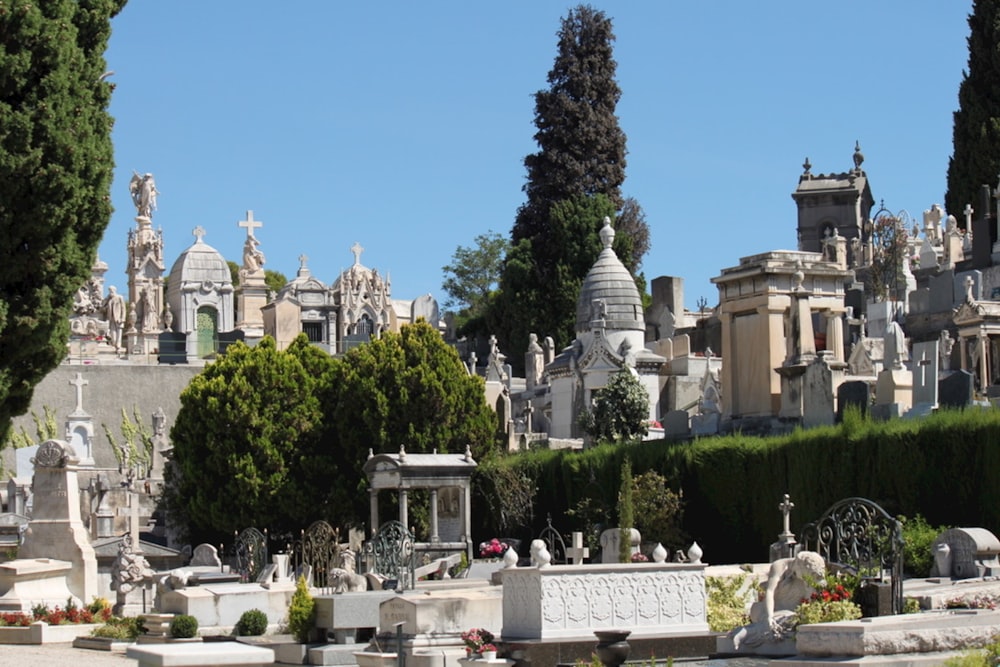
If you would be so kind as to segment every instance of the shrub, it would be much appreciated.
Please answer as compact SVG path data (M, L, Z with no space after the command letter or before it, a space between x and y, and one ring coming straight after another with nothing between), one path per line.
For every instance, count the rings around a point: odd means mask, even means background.
M308 642L314 626L315 612L315 603L309 591L304 576L299 576L296 585L296 589L291 600L288 613L288 629L297 642L304 643Z
M129 641L134 640L146 631L141 618L137 617L112 617L108 618L105 624L93 630L91 636Z
M198 622L196 618L190 615L185 614L181 614L174 617L170 624L170 635L175 638L182 639L196 637L198 632Z
M908 519L904 516L897 517L902 524L902 534L904 542L904 568L906 572L915 577L929 577L933 561L933 554L931 550L935 538L947 528L941 526L937 527L931 526L919 512L912 519Z
M267 630L268 620L266 614L262 611L256 608L245 611L241 616L235 627L237 636L259 636L264 634Z
M723 577L707 576L705 581L708 598L707 609L707 619L711 632L725 632L750 623L747 611L747 605L754 588L748 584L748 574L743 573L738 575Z

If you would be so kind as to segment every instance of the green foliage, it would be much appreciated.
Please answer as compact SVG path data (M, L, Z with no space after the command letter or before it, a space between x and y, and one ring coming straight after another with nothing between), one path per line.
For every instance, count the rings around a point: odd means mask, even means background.
M6 442L12 418L28 410L35 385L61 362L66 353L73 296L90 275L97 248L112 213L109 192L114 167L111 139L112 118L107 111L113 86L101 75L107 70L104 55L110 33L110 19L122 9L125 0L49 0L45 2L0 3L0 211L0 349L0 442Z
M291 599L288 614L288 629L297 642L304 643L308 642L312 634L315 623L315 602L310 593L304 577L300 575L296 582L296 588Z
M992 641L984 647L971 649L956 657L950 658L943 663L946 667L995 667L1000 664L1000 636L995 636Z
M626 457L622 465L620 487L618 500L619 516L619 526L621 538L619 542L619 562L626 563L630 562L632 557L630 533L634 525L634 517L632 468L630 460Z
M483 313L490 295L498 284L503 259L510 245L508 240L501 235L491 230L476 237L474 247L459 246L453 254L451 264L442 267L445 277L442 287L450 298L445 304L446 308L457 309L464 318L477 317Z
M726 632L749 623L749 616L747 612L748 605L753 601L752 597L755 589L747 573L742 573L737 575L720 577L708 576L705 580L707 596L707 621L712 632Z
M153 451L153 440L151 431L147 428L138 407L133 405L134 422L123 407L121 413L123 417L120 426L122 441L120 445L111 430L105 423L101 424L111 447L120 466L137 465L148 470L151 464Z
M281 272L269 269L265 269L265 283L269 291L277 293L289 282L288 278Z
M439 333L426 322L419 322L402 327L400 333L386 333L380 338L350 350L336 369L333 385L336 389L336 404L330 407L338 444L359 471L370 449L376 452L397 451L402 443L410 453L429 453L435 448L440 452L461 452L469 445L475 458L480 459L492 448L496 418L486 403L483 380L469 375L455 349L446 344Z
M645 388L636 376L626 369L612 375L605 387L597 391L592 411L583 415L581 421L588 434L598 440L617 442L637 440L648 432L649 398Z
M652 469L633 477L633 501L635 509L635 525L645 541L657 542L662 544L670 550L682 547L683 534L680 527L683 512L681 496L667 487L667 478Z
M236 636L258 636L262 635L267 631L268 621L266 614L260 610L255 608L243 612L235 627Z
M896 517L902 522L902 532L904 543L904 570L913 577L929 577L933 561L933 554L931 550L935 538L945 530L945 526L931 526L919 512L911 520L903 516Z
M593 224L593 214L600 208L598 222L605 216L622 219L616 227L621 233L615 249L629 270L636 271L649 245L649 228L637 202L623 199L620 189L625 177L626 138L615 114L621 91L615 79L616 67L612 45L614 38L611 21L603 12L581 4L568 12L558 34L558 52L548 76L549 87L534 94L537 152L524 157L527 179L524 189L528 200L520 207L511 233L512 247L503 266L498 302L491 305L488 326L495 330L517 371L520 367L530 332L553 337L559 350L573 340L573 317L579 285L597 255L596 234L601 226Z
M833 622L859 619L862 615L860 607L855 603L849 600L825 601L814 600L801 603L795 612L797 625Z
M183 639L196 637L198 633L198 620L193 616L185 614L179 614L172 619L169 626L170 636L179 639Z
M91 636L127 641L133 641L146 630L140 617L118 617L112 616L102 625L96 628L91 632Z
M981 189L984 184L994 188L1000 168L1000 89L996 85L1000 72L1000 61L996 56L996 46L1000 41L1000 3L995 0L974 0L972 13L968 18L970 31L968 39L969 59L958 93L959 108L953 115L953 152L948 165L945 204L946 210L957 217L961 226L966 226L961 212L967 204L971 204L981 216L989 211L980 211L982 198Z
M537 486L536 476L530 468L503 465L501 455L493 455L481 462L474 474L474 487L482 496L489 510L490 516L494 518L497 534L505 536L517 534L522 528L531 524L535 497Z
M326 518L332 491L330 484L317 484L318 471L336 470L330 453L319 449L323 415L316 388L326 375L304 365L300 348L279 351L269 336L252 348L238 342L194 379L181 394L181 408L171 432L175 465L167 468L167 503L173 517L195 535L214 542L254 524L276 531L298 530L313 519ZM328 367L336 363L327 354L323 356ZM319 358L309 355L309 364L319 365Z
M546 513L558 518L587 498L593 506L616 507L621 462L628 455L636 475L651 469L668 478L675 489L683 489L684 511L681 528L708 553L723 553L734 562L755 562L765 557L782 524L776 508L783 493L789 493L795 505L790 528L799 535L803 524L817 519L832 503L855 495L876 501L892 515L920 513L930 525L973 525L1000 530L1000 487L993 483L1000 475L1000 414L999 410L963 410L941 410L921 420L866 421L847 437L842 427L822 427L766 438L738 434L679 443L665 441L602 445L578 452L540 450L499 458L496 464L528 471L536 482L534 534L541 530ZM485 540L498 534L488 514L476 538Z

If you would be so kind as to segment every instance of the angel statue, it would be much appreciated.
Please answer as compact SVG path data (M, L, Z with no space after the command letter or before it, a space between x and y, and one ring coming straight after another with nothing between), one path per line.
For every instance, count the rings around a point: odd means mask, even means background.
M156 197L158 193L152 173L147 173L141 176L134 170L129 186L130 192L139 217L151 218L151 214L156 208Z
M264 254L259 248L259 241L252 235L248 235L244 245L243 262L242 274L247 275L255 274L262 269L265 262L265 258Z

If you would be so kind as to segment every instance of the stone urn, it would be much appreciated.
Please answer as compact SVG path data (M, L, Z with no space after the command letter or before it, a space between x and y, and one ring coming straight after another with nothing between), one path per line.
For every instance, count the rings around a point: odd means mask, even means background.
M632 633L628 630L616 629L609 629L605 630L595 630L594 633L598 640L595 651L602 664L606 667L618 667L626 661L630 652L630 646L627 641L627 637Z

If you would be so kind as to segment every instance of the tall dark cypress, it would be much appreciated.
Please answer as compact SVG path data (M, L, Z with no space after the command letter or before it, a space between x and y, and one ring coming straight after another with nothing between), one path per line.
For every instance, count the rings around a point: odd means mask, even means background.
M611 20L602 12L581 4L567 14L558 33L558 53L548 77L549 88L535 93L536 152L525 157L527 201L520 207L511 233L512 247L503 270L498 297L493 303L488 321L502 340L516 369L520 366L529 331L554 338L557 346L568 345L573 339L572 323L579 286L600 250L598 235L602 215L616 218L615 225L621 234L615 245L624 264L635 272L648 248L649 234L642 210L634 200L622 197L621 187L625 177L626 138L615 112L621 93L615 77L617 65L613 57L614 34ZM573 227L586 237L566 243L566 232ZM579 211L579 221L565 218L570 210Z
M1000 0L976 0L968 20L970 31L968 39L969 53L968 68L959 89L959 108L954 114L953 153L949 162L945 206L948 213L953 214L964 228L965 220L961 213L967 204L978 207L981 197L980 193L983 183L996 188L1000 174ZM977 210L977 215L985 213Z
M0 443L4 443L13 417L27 411L35 385L64 358L69 334L68 318L74 293L89 277L96 251L111 215L110 190L113 166L111 137L112 119L107 112L112 87L105 76L104 54L110 34L110 19L122 9L126 0L0 0Z

